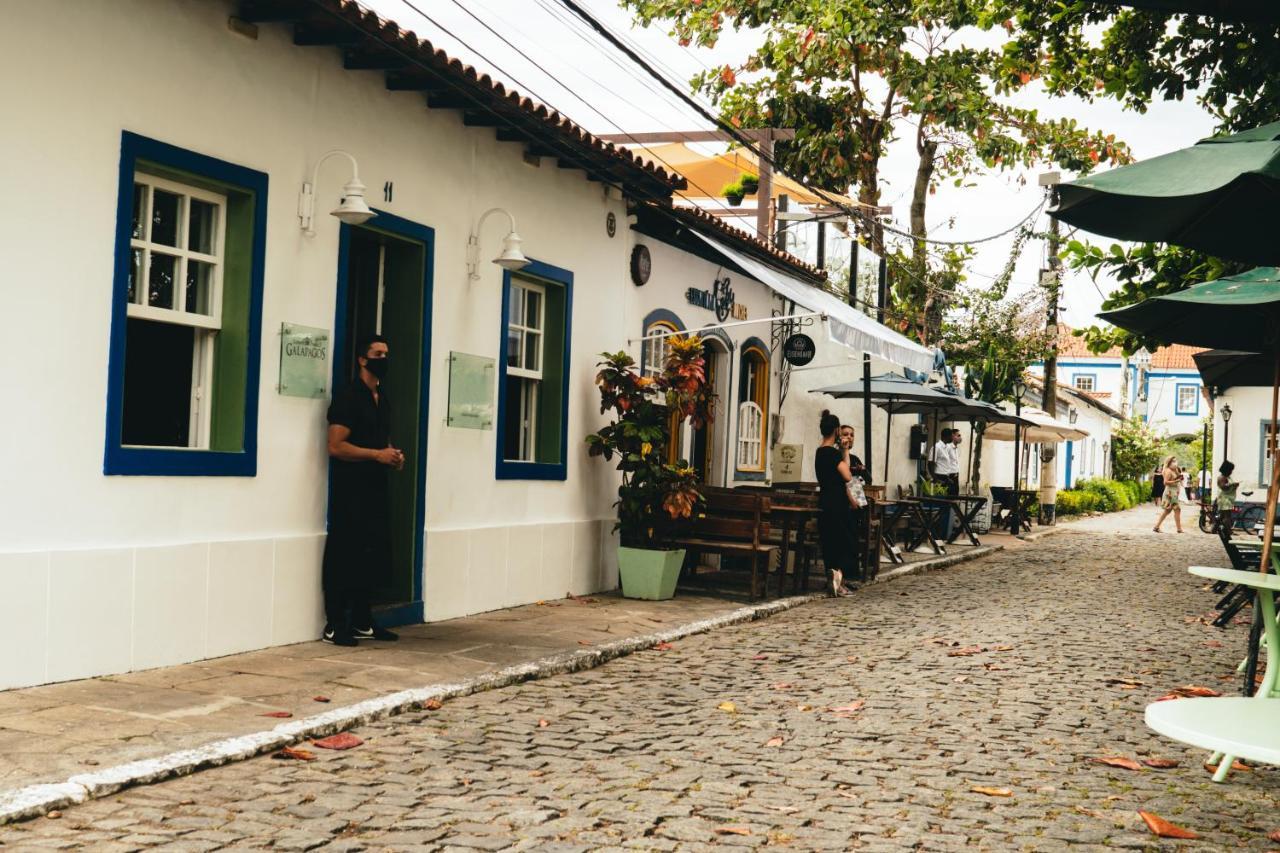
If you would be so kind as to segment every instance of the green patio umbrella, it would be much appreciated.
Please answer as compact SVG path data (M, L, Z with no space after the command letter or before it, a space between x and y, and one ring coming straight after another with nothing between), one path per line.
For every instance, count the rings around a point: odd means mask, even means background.
M1273 380L1273 360L1270 354L1218 349L1213 349L1194 353L1193 358L1205 386L1216 389L1220 392L1235 387L1254 387L1271 385Z
M1277 212L1280 208L1280 121L1239 133L1207 138L1190 147L1061 185L1058 189L1058 204L1049 214L1085 230L1124 240L1171 243L1254 264L1280 264L1280 241L1277 237Z

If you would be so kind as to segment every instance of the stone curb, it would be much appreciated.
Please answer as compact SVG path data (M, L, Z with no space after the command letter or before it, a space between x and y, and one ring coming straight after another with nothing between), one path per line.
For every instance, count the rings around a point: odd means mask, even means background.
M691 622L651 634L639 635L585 649L549 656L459 681L403 690L279 725L269 730L215 741L193 749L181 750L157 758L135 761L72 777L60 783L37 784L0 793L0 825L33 817L113 793L126 787L151 783L262 754L312 737L321 737L407 711L419 709L432 700L443 701L533 680L593 668L609 661L671 641L728 626L766 618L823 597L811 593L743 607L712 618Z
M463 680L400 691L275 726L270 730L219 740L197 747L73 776L60 783L37 784L0 792L0 825L34 817L111 794L130 786L150 784L269 752L310 738L321 737L387 717L419 709L432 700L443 701L539 679L593 668L610 661L657 645L724 627L759 620L826 597L825 593L813 593L742 607L716 617L695 621L654 633L630 637L586 649L549 656ZM900 567L878 576L872 584L884 583L900 577L941 569L1003 550L1003 545L988 545Z

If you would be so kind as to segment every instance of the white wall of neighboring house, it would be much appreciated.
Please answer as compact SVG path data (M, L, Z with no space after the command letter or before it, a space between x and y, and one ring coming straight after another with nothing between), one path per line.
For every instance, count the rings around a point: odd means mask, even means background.
M1271 410L1271 389L1267 387L1231 387L1215 400L1216 414L1214 428L1213 470L1215 474L1223 461L1229 460L1235 464L1234 479L1241 484L1241 489L1255 491L1248 500L1263 502L1269 481L1270 461L1265 454L1266 436ZM1221 414L1225 406L1230 406L1232 414L1228 425L1224 427Z
M1194 369L1166 369L1150 369L1147 373L1146 402L1137 401L1135 411L1146 414L1147 421L1158 431L1169 436L1197 436L1201 433L1202 420L1208 413L1208 404L1201 393L1202 383L1199 373Z
M276 392L281 322L333 328L339 229L326 207L346 179L335 161L321 175L315 238L298 230L298 191L322 152L340 147L356 155L373 205L436 230L427 458L424 590L428 620L615 586L610 534L615 473L581 451L583 437L600 424L592 355L617 348L642 322L627 276L628 231L606 235L606 213L625 223L627 211L577 171L527 165L520 144L496 142L492 129L465 127L458 112L427 110L419 93L387 91L381 74L344 72L338 50L294 47L288 27L263 25L255 41L227 29L234 2L68 1L8 7L0 38L0 96L10 117L29 117L9 128L0 175L11 203L0 212L8 301L0 317L0 340L10 368L0 384L5 400L20 401L21 438L0 445L5 487L0 496L0 644L23 653L0 656L0 688L151 667L317 638L322 621L319 574L325 526L327 463L324 445L326 401L281 396ZM121 133L126 130L269 175L256 477L103 476L103 449ZM495 205L513 212L528 255L575 273L566 482L499 481L494 478L496 432L445 427L450 351L500 358L501 270L484 260L479 281L468 281L463 263L467 236L479 213ZM501 229L491 222L482 239L486 258L496 254ZM377 189L394 180L394 203L383 202Z

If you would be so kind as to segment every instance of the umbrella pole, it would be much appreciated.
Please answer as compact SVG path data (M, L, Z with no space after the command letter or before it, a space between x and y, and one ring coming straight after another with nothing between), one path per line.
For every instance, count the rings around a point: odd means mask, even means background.
M1277 417L1280 406L1280 344L1277 344L1275 352L1275 368L1273 384L1269 448L1272 454L1272 472L1267 494L1267 502L1262 552L1261 553L1260 572L1267 573L1270 566L1270 556L1272 549L1276 508L1277 492L1280 487L1280 462L1277 458Z
M888 491L889 472L890 442L892 419L892 400L890 400L890 408L886 409L886 438L884 468L885 472L883 482L886 490L885 495L886 500L890 499Z

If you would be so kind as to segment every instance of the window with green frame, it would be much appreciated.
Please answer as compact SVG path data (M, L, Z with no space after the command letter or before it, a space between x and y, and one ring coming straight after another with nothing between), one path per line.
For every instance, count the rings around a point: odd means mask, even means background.
M502 328L503 353L500 365L498 411L499 434L496 475L500 479L566 479L569 349L572 294L572 273L534 261L519 273L504 273Z
M126 132L122 142L116 276L112 318L105 470L109 474L252 476L256 471L256 426L267 177L261 173Z

